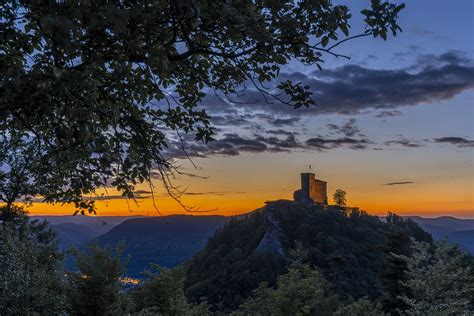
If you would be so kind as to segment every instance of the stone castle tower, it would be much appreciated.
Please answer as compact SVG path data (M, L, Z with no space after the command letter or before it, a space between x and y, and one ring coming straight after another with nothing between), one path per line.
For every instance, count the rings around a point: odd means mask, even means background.
M301 189L294 191L294 200L299 203L304 205L323 204L328 204L327 191L327 182L320 180L315 178L315 173L301 173Z

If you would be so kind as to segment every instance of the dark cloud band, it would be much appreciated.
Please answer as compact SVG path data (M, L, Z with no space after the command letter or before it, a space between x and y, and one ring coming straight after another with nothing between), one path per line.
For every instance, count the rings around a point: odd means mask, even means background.
M400 182L392 182L383 184L383 186L387 186L402 185L413 184L416 182L408 181L402 181Z
M436 143L444 143L454 145L460 147L474 147L474 140L470 140L462 137L442 137L440 138L435 138L434 141Z
M372 69L357 65L346 65L341 67L305 74L297 72L282 74L281 80L292 80L296 82L302 82L311 87L316 105L307 109L303 108L295 111L292 107L282 104L265 102L259 92L254 90L247 90L244 96L240 97L239 103L225 103L225 111L229 111L229 107L235 109L245 109L253 117L252 113L271 113L275 115L290 116L283 119L275 119L273 125L278 127L292 125L297 122L290 117L299 117L310 114L355 114L370 109L377 109L381 111L375 116L380 117L398 116L402 113L396 109L403 106L411 106L425 103L427 104L439 101L448 100L460 93L474 88L474 61L458 51L451 51L442 55L419 56L420 61L408 68L398 69ZM208 105L210 111L220 111L219 106L212 102L212 96ZM229 119L229 123L237 118Z

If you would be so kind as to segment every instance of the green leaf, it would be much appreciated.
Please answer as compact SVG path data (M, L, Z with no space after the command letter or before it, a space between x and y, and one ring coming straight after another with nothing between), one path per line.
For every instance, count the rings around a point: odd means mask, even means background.
M329 38L327 36L323 36L321 40L321 43L323 47L326 47L329 41Z
M279 55L275 56L274 60L278 63L281 64L286 64L286 58L282 55Z
M345 36L348 36L349 34L349 32L347 24L342 24L340 27L341 31L343 32Z

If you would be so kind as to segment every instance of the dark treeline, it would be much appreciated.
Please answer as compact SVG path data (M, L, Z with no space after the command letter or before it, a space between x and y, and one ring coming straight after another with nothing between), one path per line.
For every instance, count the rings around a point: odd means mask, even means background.
M212 237L205 248L189 262L173 269L166 269L151 263L146 279L138 284L131 284L126 275L127 259L122 256L123 245L115 248L94 246L87 252L71 250L78 271L65 271L55 235L45 223L30 221L21 209L15 207L15 214L0 223L0 310L3 315L266 315L468 315L474 311L474 294L473 259L459 250L456 246L443 242L436 243L412 221L390 214L384 221L356 209L305 207L281 200L227 224ZM271 229L282 247L283 252L261 247L260 243Z

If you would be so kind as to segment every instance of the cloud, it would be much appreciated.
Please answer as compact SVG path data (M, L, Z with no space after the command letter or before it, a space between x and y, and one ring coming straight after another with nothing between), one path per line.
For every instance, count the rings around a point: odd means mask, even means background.
M417 148L425 146L429 142L441 144L448 144L456 146L461 148L474 147L474 140L470 140L466 138L462 137L452 136L445 137L435 138L431 141L426 139L422 140L412 140L404 138L397 140L391 140L384 143L387 146L398 145L409 148Z
M259 140L247 138L244 138L234 133L229 133L224 135L224 138L220 139L215 143L210 145L216 149L221 149L236 148L242 151L255 152L261 152L267 150L267 145L263 142Z
M284 130L275 130L265 131L261 134L255 134L248 136L241 136L236 133L227 133L206 144L199 144L192 142L187 143L185 147L189 148L188 153L189 157L201 157L203 158L213 156L237 156L243 153L288 152L292 152L298 150L308 150L327 151L342 148L357 150L371 149L372 150L383 150L391 146L401 146L407 148L418 148L426 146L429 142L451 144L460 147L474 147L474 141L459 137L448 137L436 138L432 141L424 139L422 140L414 140L406 138L385 141L381 144L373 141L359 132L358 128L354 128L355 120L351 120L340 126L335 125L328 128L338 131L343 137L318 136L309 138L305 141L297 138L297 134ZM183 151L180 143L177 141L168 147L167 152L169 158L185 158L187 157ZM264 136L269 133L271 136ZM381 147L382 144L387 147Z
M426 146L418 141L411 140L403 138L398 140L394 140L386 141L384 144L387 146L396 145L400 145L404 147L411 148L417 148Z
M265 102L261 94L254 89L246 89L244 94L236 98L236 102L222 100L209 91L203 104L212 118L211 122L217 126L215 139L207 144L197 143L192 139L185 139L187 153L192 157L205 157L217 155L236 156L245 153L288 152L299 150L312 150L325 151L339 148L380 150L386 146L401 146L407 148L416 148L424 146L429 142L438 143L448 143L461 147L473 147L471 140L460 138L440 138L430 141L424 140L398 139L383 141L377 144L362 133L355 118L350 118L342 124L329 124L325 127L330 131L316 136L312 135L301 138L309 129L305 131L302 124L303 120L313 115L328 114L352 114L365 113L369 110L375 110L374 117L383 118L404 115L398 108L447 100L462 92L474 89L474 61L466 54L456 51L448 51L439 55L420 54L418 48L413 48L411 55L419 54L418 59L411 67L396 69L371 69L361 65L347 65L306 74L299 72L281 72L280 81L291 80L310 86L317 105L309 108L294 109L290 106L275 102L271 103ZM173 158L185 158L179 140L171 141L165 155ZM275 87L268 83L270 90ZM298 129L301 135L292 130Z
M101 195L97 195L83 196L83 199L87 201L102 201L123 200L128 199L128 198L120 194L114 194L110 195L106 194L99 194ZM150 197L152 192L151 191L143 190L138 190L134 192L135 194L135 199L137 200L141 200ZM35 196L30 200L34 203L43 203L45 199L44 197L40 196ZM23 202L23 200L19 200L19 202Z
M187 176L193 178L205 179L209 179L209 177L207 176L203 176L191 173L187 173L182 171L180 171L179 175Z
M418 56L417 61L411 68L417 69L421 69L427 67L432 67L437 64L452 65L467 65L472 64L472 60L468 56L468 55L463 52L455 50L450 50L446 52L439 55L427 54L423 54Z
M416 182L408 181L401 181L399 182L391 182L383 184L383 186L389 186L400 185L413 184Z
M293 117L289 118L284 118L270 119L269 118L268 123L276 127L293 126L300 121L300 118L298 117Z
M263 142L272 147L270 147L270 151L287 151L291 149L303 148L303 145L298 141L296 139L294 135L288 135L285 139L281 139L276 137L270 137L256 136L256 140Z
M440 138L435 138L433 141L436 143L444 143L454 145L460 147L474 147L474 140L470 140L462 137L442 137Z
M187 142L187 152L190 157L204 157L216 155L232 156L236 156L243 152L261 153L266 151L269 149L267 144L261 140L257 140L256 137L252 138L240 136L236 133L226 133L220 137L213 140L206 144L191 142L193 141ZM167 155L174 158L187 158L181 147L180 141L176 141L167 148Z
M375 117L380 118L394 117L398 116L402 116L404 114L400 111L396 110L391 110L389 111L382 111L375 115Z
M324 113L357 113L368 108L383 109L393 109L403 106L413 105L451 99L457 94L474 87L474 68L470 66L454 64L449 64L439 67L427 67L415 73L410 73L405 70L377 70L364 68L356 65L348 65L332 70L322 72L322 77L325 81L315 79L311 85L315 88L315 99L318 104L317 111Z
M250 117L249 115L214 115L216 116L211 116L211 123L217 126L243 126L251 124Z
M377 60L378 58L376 55L370 54L368 56L367 54L367 59Z
M289 135L285 138L279 138L274 136L268 137L258 135L254 135L250 137L242 137L235 133L227 133L222 137L211 142L206 146L201 146L198 151L201 155L219 155L236 156L243 152L257 153L268 152L281 152L288 151L291 149L301 148L303 146L296 139L294 135Z
M300 133L285 130L283 129L277 129L275 130L271 130L265 131L265 133L270 134L278 135L293 136L297 135Z
M121 195L104 195L102 196L88 197L84 199L86 200L101 201L118 200L127 199Z
M235 194L244 194L248 192L236 191L210 191L208 192L185 192L182 194L187 195L195 196L204 195L219 195L219 196Z
M136 189L135 194L140 195L144 195L142 194L148 195L146 194L151 194L152 192L148 190L137 190Z
M327 127L331 130L336 132L337 133L343 134L348 137L352 137L356 135L360 135L360 131L357 125L357 123L356 119L352 118L346 122L346 123L341 126L339 126L335 124L327 124Z
M98 196L84 197L84 200L99 201L121 200L127 199L129 199L128 198L121 195L100 195ZM141 194L138 192L146 192L144 191L140 190L136 192L135 197L136 200L144 199L150 196L151 192L150 192L146 194Z
M329 150L347 146L348 148L353 149L366 149L372 142L367 139L356 139L347 137L334 139L325 138L319 137L314 137L316 138L311 138L306 141L306 144L311 148L321 151Z
M263 97L256 91L249 89L240 100L242 103L232 105L240 110L245 109L250 113L271 113L276 116L302 117L302 115L311 115L336 113L343 114L356 114L369 109L375 109L386 112L381 116L394 115L400 115L394 110L404 106L414 106L420 104L427 104L450 99L462 92L474 89L474 62L463 53L455 51L449 51L440 55L420 55L419 60L410 67L397 69L372 69L357 65L351 64L321 71L315 71L309 74L305 74L298 72L288 73L281 73L280 81L290 80L301 82L311 87L316 105L309 108L294 109L288 105L264 102ZM276 121L282 126L293 123L288 121Z
M237 156L243 153L285 152L290 152L296 150L312 150L325 151L344 147L357 150L366 148L373 142L365 138L353 138L349 137L333 138L320 136L303 141L297 139L294 133L284 131L284 132L277 130L277 136L264 136L264 134L256 134L249 136L241 136L236 133L226 133L221 137L215 139L207 144L198 144L190 142L185 147L189 147L188 154L191 157L207 157L219 155L226 156ZM180 142L176 141L167 148L167 156L170 158L185 158L187 157L182 150Z

